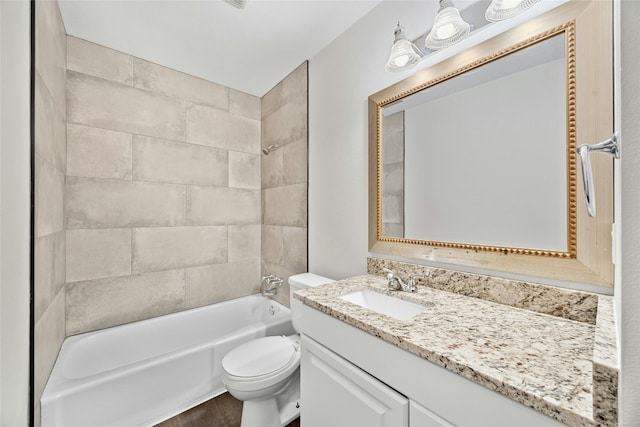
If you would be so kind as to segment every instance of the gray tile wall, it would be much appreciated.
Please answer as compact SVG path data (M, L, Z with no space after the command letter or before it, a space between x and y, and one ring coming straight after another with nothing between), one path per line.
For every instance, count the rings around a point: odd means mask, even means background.
M259 98L72 37L67 37L67 171L64 212L66 220L66 334L70 335L161 315L254 293L259 290L261 222L261 104ZM63 224L44 221L43 227L53 229ZM300 219L289 221L301 227ZM298 190L295 197L307 197ZM64 182L64 172L57 179ZM50 210L63 209L57 205Z
M66 36L57 1L40 1L35 3L35 90L34 94L35 190L34 283L35 323L34 327L35 375L34 381L35 425L40 426L40 406L39 401L65 335L65 247L64 196L66 163L66 133L65 129L66 99L65 91L66 79Z
M383 148L382 159L383 204L385 208L382 213L382 236L404 238L404 112L401 111L382 118L383 139L385 143Z
M307 89L308 62L301 65L262 98L262 148L276 143L280 147L267 156L263 155L261 172L262 192L262 275L274 274L284 279L285 283L274 299L289 305L289 289L287 280L290 275L307 271L307 195L308 179L307 169L308 145L307 118L308 114Z

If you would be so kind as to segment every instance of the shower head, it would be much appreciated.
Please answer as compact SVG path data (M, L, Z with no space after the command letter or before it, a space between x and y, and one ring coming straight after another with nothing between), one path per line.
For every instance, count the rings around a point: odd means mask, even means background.
M280 147L276 144L273 144L262 150L263 154L268 155L273 151L279 148Z

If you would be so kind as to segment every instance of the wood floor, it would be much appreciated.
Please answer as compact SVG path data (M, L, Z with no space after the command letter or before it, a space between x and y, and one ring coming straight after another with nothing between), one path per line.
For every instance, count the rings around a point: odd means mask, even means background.
M227 393L225 393L217 397L199 405L159 424L155 427L239 427L241 418L242 408L242 403ZM299 418L290 423L287 427L300 427Z

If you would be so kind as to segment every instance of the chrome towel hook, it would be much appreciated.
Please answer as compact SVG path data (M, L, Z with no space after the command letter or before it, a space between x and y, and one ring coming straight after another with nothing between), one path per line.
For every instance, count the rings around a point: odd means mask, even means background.
M593 184L593 177L589 153L593 152L597 152L609 154L616 159L620 158L619 146L617 140L617 133L614 133L611 138L599 143L591 145L581 145L577 147L577 152L581 160L582 174L584 187L585 199L589 216L595 217L596 213L595 192Z

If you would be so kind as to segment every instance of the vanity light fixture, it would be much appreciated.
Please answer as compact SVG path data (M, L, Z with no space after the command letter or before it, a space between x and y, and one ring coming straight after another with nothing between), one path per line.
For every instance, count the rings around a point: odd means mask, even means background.
M468 36L470 32L470 25L463 20L458 9L453 4L452 0L440 0L440 7L434 21L433 27L425 39L425 46L431 50L435 50L447 47L459 42Z
M511 18L516 16L528 9L541 0L492 0L485 13L485 18L491 22L499 21Z
M395 37L388 60L385 66L385 70L388 72L396 72L408 70L414 67L421 59L422 55L417 47L411 42L407 40L404 29L399 22L394 32Z

